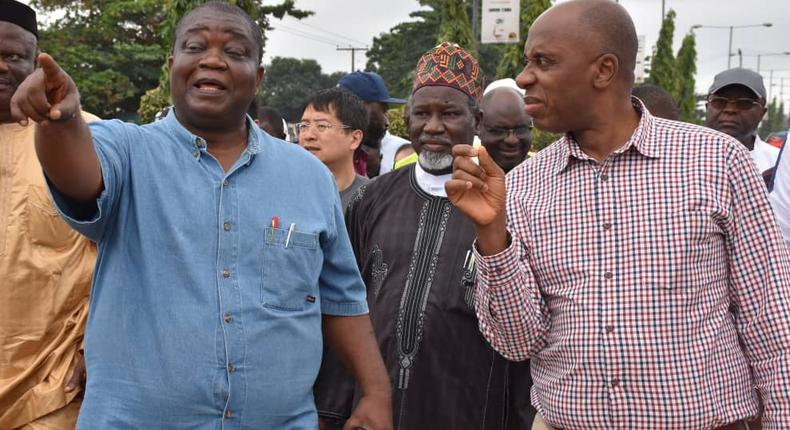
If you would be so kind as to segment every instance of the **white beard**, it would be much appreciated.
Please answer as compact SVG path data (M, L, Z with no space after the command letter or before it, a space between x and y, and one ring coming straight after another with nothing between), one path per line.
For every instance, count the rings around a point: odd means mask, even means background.
M418 162L425 172L432 173L444 171L452 167L453 161L453 157L451 154L443 153L438 153L427 151L421 151L418 157Z

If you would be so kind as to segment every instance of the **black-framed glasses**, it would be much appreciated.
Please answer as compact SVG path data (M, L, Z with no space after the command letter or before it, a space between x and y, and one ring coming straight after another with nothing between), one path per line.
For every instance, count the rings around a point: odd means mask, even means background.
M301 133L306 131L311 128L314 128L316 132L320 134L324 133L330 129L336 127L342 129L351 129L352 127L345 125L341 124L339 125L326 122L317 122L313 123L307 122L301 122L296 124L299 132Z
M530 125L521 126L513 128L487 127L485 127L486 132L492 137L498 139L506 139L512 132L515 137L519 138L523 138L528 136L533 127L530 123Z
M757 100L750 98L729 98L718 96L710 95L707 100L710 105L716 109L720 110L724 109L732 102L736 109L743 111L751 109L755 107L762 107L763 105Z

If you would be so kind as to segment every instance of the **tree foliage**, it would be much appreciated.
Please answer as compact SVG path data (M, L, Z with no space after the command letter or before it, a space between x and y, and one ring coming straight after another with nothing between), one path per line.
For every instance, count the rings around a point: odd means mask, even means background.
M82 97L81 101L84 109L102 117L134 118L138 101L145 91L158 83L159 67L167 52L162 43L162 37L156 30L165 18L161 2L154 0L37 0L31 4L42 14L59 17L44 27L40 36L40 49L52 55L77 84Z
M680 117L681 121L693 123L701 123L701 117L696 108L696 104L695 86L696 64L697 54L696 49L695 36L693 32L689 32L683 39L681 47L678 52L676 61L676 65L678 84L678 97L677 99L680 110Z
M473 34L467 8L470 7L465 0L443 0L440 4L440 16L439 33L437 39L437 44L445 41L456 43L476 57L477 55L475 36Z
M416 65L421 55L435 46L440 38L440 31L444 0L420 0L420 3L425 9L411 13L410 17L414 20L401 23L374 38L371 48L367 52L368 61L365 69L380 74L386 83L390 93L396 97L406 98L410 95ZM478 47L476 56L486 81L490 81L494 76L502 54L501 45L486 44ZM457 1L466 7L467 21L472 5L472 1ZM465 42L451 39L445 39L465 47ZM471 35L471 25L468 20L466 25Z
M439 16L434 10L422 10L410 14L410 18L416 18L416 20L398 24L388 31L374 38L371 48L367 52L367 59L366 70L380 74L386 83L390 94L396 97L405 98L410 94L416 64L422 54L436 45L436 40L439 29Z
M760 126L758 132L759 135L765 138L773 132L782 131L787 129L787 115L786 115L783 102L778 104L776 98L773 98L768 106L767 113Z
M501 60L496 70L497 79L508 78L515 78L521 71L523 67L523 50L529 30L533 22L546 10L551 7L551 0L521 0L520 3L521 10L520 15L520 31L521 41L516 44L506 45L503 49Z
M679 89L675 57L673 53L673 39L675 28L675 19L676 15L675 11L670 9L664 18L654 53L651 59L650 74L646 82L660 87L669 92L677 101L679 98Z
M336 86L338 82L345 74L344 72L336 72L329 75L322 73L321 67L314 59L301 59L281 57L275 57L270 64L266 66L266 72L258 99L259 105L272 107L278 110L283 117L289 122L297 122L301 118L306 100L314 93L319 90Z

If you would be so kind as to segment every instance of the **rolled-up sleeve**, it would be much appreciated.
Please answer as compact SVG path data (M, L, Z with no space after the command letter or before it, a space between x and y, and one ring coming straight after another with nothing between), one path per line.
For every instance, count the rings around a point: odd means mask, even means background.
M76 208L83 206L60 192L48 180L47 182L54 204L62 218L73 228L95 242L99 242L103 235L108 221L111 217L124 184L123 178L127 177L129 165L128 144L129 140L125 124L118 120L93 122L89 124L94 146L101 168L104 189L96 201L96 211L90 214L86 214Z

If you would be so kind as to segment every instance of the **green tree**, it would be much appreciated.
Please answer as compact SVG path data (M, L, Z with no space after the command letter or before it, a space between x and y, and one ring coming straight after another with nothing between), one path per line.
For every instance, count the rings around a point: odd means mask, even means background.
M520 15L520 31L521 41L516 44L507 45L503 50L502 56L496 71L496 75L498 79L507 78L514 78L523 70L523 50L529 30L533 22L546 10L551 7L551 0L521 0L520 3L521 10Z
M696 69L696 62L697 54L696 49L695 36L693 32L689 32L683 39L681 47L678 52L676 63L676 75L678 79L678 104L680 108L680 120L692 123L700 123L701 119L696 109L695 81Z
M679 98L679 88L676 70L676 61L673 52L673 39L675 28L675 19L676 15L675 11L670 9L663 21L656 47L651 59L650 72L647 82L660 87L669 92L677 101Z
M371 47L367 52L367 59L366 70L380 74L386 83L389 91L395 97L406 98L410 94L416 65L421 55L436 45L436 39L439 29L439 15L433 10L424 10L411 13L410 17L417 20L397 24L388 31L374 38Z
M266 72L260 93L258 97L259 105L272 107L278 110L288 123L300 121L306 100L315 92L322 89L336 86L338 81L344 76L345 72L337 72L329 75L322 73L321 67L314 59L301 59L281 57L275 57L270 64L266 66Z
M786 123L787 117L784 110L784 103L778 104L776 98L773 98L768 105L767 112L759 128L758 133L761 137L766 137L774 132L786 130L788 125Z
M156 30L166 18L160 0L37 0L31 3L43 15L59 17L43 27L40 37L40 49L52 55L74 80L80 90L83 109L102 117L116 117L134 120L139 99L147 89L157 85L159 74L159 66L167 51L163 46L161 34Z
M428 9L417 11L409 15L415 20L397 24L388 31L374 38L371 48L367 52L367 60L366 70L379 73L387 84L390 93L396 97L406 98L410 95L416 65L421 55L435 46L439 38L442 4L442 0L420 0L420 4ZM497 45L481 45L478 49L477 57L486 82L495 75L496 67L500 60L502 51L501 46ZM466 1L467 10L471 12L471 1ZM463 45L456 40L450 40L456 43Z
M471 24L467 10L470 6L465 0L443 0L440 4L440 18L439 33L437 37L437 44L445 41L455 43L474 55L477 56L476 42L472 31Z

